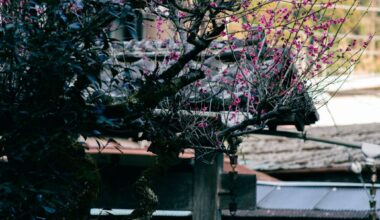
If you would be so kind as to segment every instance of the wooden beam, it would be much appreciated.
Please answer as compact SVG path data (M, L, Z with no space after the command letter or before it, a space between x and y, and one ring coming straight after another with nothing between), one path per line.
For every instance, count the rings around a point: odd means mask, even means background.
M196 160L194 165L193 198L193 220L221 220L221 213L218 194L222 170L223 170L223 154L218 154L212 164L206 164L200 160Z

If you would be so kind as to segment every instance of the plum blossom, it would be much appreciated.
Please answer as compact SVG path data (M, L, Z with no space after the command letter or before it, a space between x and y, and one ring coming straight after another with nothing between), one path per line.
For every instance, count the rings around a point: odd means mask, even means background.
M206 122L199 122L197 125L197 127L203 129L207 127L208 125L208 123Z
M215 2L210 2L209 6L210 4L210 8L211 7L215 8L218 7L217 3Z

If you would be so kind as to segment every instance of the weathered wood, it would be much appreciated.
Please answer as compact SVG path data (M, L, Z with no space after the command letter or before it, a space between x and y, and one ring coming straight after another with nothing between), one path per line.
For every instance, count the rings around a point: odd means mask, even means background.
M237 204L237 210L254 210L256 207L256 176L247 174L237 174L236 180L234 182L231 178L231 175L228 173L221 175L221 191L226 193L220 193L220 206L222 210L229 210L229 203L234 199ZM231 194L231 188L232 190L234 194Z
M120 162L121 163L116 162L108 164L99 164L99 168L102 176L102 188L98 199L93 206L95 208L106 208L113 209L117 208L124 209L133 209L137 206L137 202L133 192L134 192L134 184L144 169L144 167L121 165L125 156L121 156ZM155 181L153 189L159 199L158 210L192 210L193 180L193 175L191 172L191 166L184 160L181 164L177 165L179 170L172 170ZM137 157L142 161L143 157ZM95 159L101 159L100 156ZM112 156L110 155L102 155L105 156ZM114 156L119 156L121 155L111 155Z
M158 196L159 200L158 210L174 210L178 211L183 210L193 211L193 220L220 220L221 214L220 210L228 210L228 205L232 198L228 194L232 184L235 184L235 191L237 206L238 210L253 210L255 207L256 190L255 185L256 177L252 175L237 174L236 182L231 182L229 174L222 174L223 164L223 155L219 154L212 165L203 163L202 161L195 161L194 166L190 160L182 160L176 167L155 181L154 190ZM133 195L133 185L143 169L155 161L147 160L155 157L150 157L127 155L107 155L97 154L92 155L97 162L102 176L103 184L98 201L94 204L93 208L124 209L132 209L136 207L136 200ZM228 192L226 194L220 192Z
M219 198L218 194L220 182L220 178L223 168L223 154L218 154L215 159L213 164L206 164L199 160L195 160L194 171L194 179L193 183L194 187L193 202L193 220L221 220L221 213L219 205Z

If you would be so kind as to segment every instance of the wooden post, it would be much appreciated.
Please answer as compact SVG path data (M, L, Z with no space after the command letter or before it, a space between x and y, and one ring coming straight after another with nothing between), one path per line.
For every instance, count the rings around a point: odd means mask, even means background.
M194 169L194 180L193 184L194 188L193 195L193 220L221 220L221 211L220 209L218 192L220 187L220 183L221 175L223 168L223 154L221 153L215 156L214 164L208 164L204 163L200 160L195 160Z

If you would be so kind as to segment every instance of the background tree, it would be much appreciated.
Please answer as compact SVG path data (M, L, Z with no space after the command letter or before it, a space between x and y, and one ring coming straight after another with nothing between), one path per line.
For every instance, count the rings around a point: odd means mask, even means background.
M118 43L109 37L108 31L111 21L133 16L129 2L84 0L38 1L1 1L0 56L0 115L2 123L0 127L0 142L1 156L7 156L8 163L1 163L0 177L1 215L11 219L44 217L55 219L67 218L72 219L84 218L90 204L97 194L99 178L95 165L84 155L84 147L77 142L78 136L124 136L139 140L148 140L152 142L149 150L158 155L157 164L143 173L136 183L136 192L140 205L131 216L137 219L149 219L157 204L157 198L150 187L155 176L175 162L179 154L186 148L196 149L198 156L211 161L213 153L235 154L239 136L275 125L276 120L286 121L288 116L298 123L298 129L316 120L312 101L323 88L322 84L330 75L341 76L357 63L361 53L368 43L356 48L353 43L339 49L340 38L327 32L333 27L340 30L351 10L342 17L333 17L334 5L344 3L344 0L326 1L307 0L303 1L210 1L146 1L147 10L157 15L157 29L160 34L163 22L171 22L173 29L172 42L151 43L153 53L137 52L132 48L139 47L137 43ZM166 53L160 53L163 48L172 48ZM359 1L351 1L353 10Z
M131 10L128 5L106 1L38 1L19 0L15 1L0 1L0 107L1 126L0 154L7 157L7 163L0 163L0 215L4 219L34 219L38 217L52 219L80 219L87 215L89 206L97 195L99 177L94 163L85 155L83 146L77 142L79 135L97 135L95 125L103 123L101 110L95 102L95 98L90 98L92 93L99 90L101 72L108 66L104 63L109 57L107 50L109 45L106 29L111 21L118 17L128 16Z

